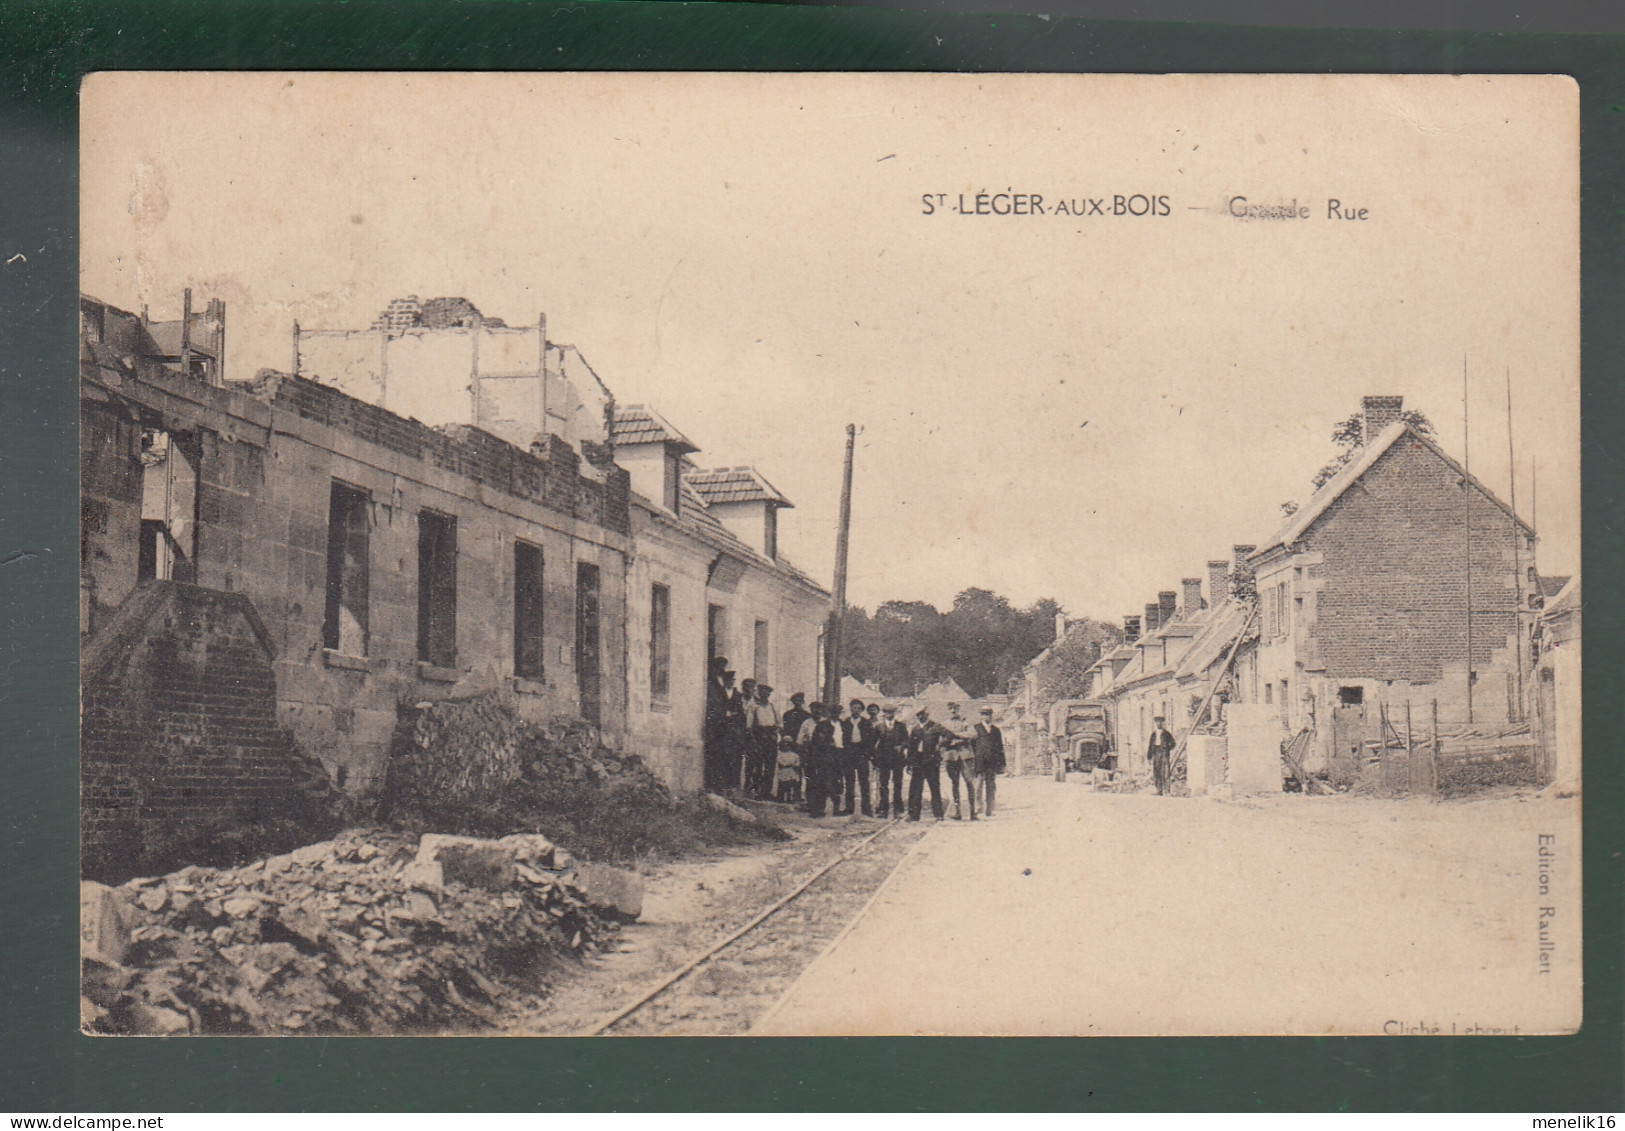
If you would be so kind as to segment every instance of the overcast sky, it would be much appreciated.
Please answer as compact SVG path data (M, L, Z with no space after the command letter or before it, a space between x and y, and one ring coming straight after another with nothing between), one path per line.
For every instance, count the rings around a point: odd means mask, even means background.
M781 522L783 550L821 580L830 578L845 423L859 423L849 598L870 608L889 597L946 603L968 585L1116 620L1242 542L1262 542L1333 450L1329 431L1369 393L1400 394L1434 421L1446 450L1461 456L1463 360L1472 401L1472 469L1504 495L1508 484L1506 375L1512 376L1520 512L1530 517L1537 462L1543 571L1578 568L1578 148L1574 88L1565 78L1331 77L110 74L87 83L83 127L83 289L114 304L177 318L182 287L228 302L228 376L290 366L291 328L365 328L392 297L457 295L516 326L546 311L550 339L576 345L622 403L649 402L699 445L702 465L753 464L797 504ZM1043 215L956 215L981 193L1040 194ZM1307 210L1307 219L1236 219L1229 201ZM1114 216L1114 196L1133 197L1166 198L1166 215ZM1357 218L1329 219L1331 197Z

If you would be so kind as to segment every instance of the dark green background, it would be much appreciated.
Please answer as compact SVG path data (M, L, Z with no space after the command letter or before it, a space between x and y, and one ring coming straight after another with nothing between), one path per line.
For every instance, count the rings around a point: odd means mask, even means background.
M1312 31L826 8L619 3L279 2L25 3L0 1L0 261L26 255L0 270L0 784L0 1110L27 1112L206 1110L861 1109L1621 1110L1622 921L1620 684L1621 362L1625 142L1625 40L1593 36L1407 31ZM1583 142L1586 663L1586 1025L1577 1038L1488 1039L576 1040L85 1039L76 1032L76 91L81 74L100 69L535 69L1566 72L1580 80ZM951 953L921 955L950 978L963 969Z

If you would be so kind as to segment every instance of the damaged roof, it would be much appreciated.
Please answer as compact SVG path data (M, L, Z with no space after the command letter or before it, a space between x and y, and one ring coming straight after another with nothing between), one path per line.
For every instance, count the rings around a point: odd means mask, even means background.
M1250 556L1256 560L1277 547L1289 547L1306 533L1328 508L1361 478L1401 437L1408 436L1429 449L1531 535L1535 531L1513 513L1510 507L1435 443L1402 421L1396 421L1380 431L1373 442L1365 446L1361 453L1322 486L1304 507L1291 516L1287 523Z
M791 501L765 480L753 467L734 467L708 470L693 470L685 474L685 482L693 487L708 505L747 502L764 502L783 507L793 507Z
M1251 620L1252 612L1250 605L1231 598L1213 612L1201 634L1196 638L1177 666L1174 674L1176 679L1200 677L1212 664L1223 658Z
M687 454L701 450L650 407L643 405L616 405L612 427L612 439L615 444L628 446L652 443L664 443L674 445Z

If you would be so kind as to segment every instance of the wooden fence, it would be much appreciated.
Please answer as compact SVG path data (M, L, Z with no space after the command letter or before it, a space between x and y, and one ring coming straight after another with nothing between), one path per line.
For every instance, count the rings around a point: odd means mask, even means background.
M1324 779L1305 770L1304 764L1314 734L1304 730L1282 751L1286 772L1307 792L1334 792L1351 789L1382 795L1428 797L1499 785L1544 785L1551 777L1529 724L1517 724L1497 730L1440 726L1436 699L1425 706L1378 704L1377 718L1352 735L1339 733Z

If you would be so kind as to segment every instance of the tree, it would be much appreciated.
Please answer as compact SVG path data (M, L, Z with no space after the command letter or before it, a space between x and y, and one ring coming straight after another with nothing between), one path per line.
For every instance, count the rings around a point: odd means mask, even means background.
M1017 608L1003 596L986 589L970 587L956 596L952 608L943 613L928 603L916 601L886 601L871 616L856 606L848 608L843 619L843 672L875 684L888 696L908 696L925 686L952 677L973 697L1004 691L1012 677L1053 641L1055 618L1063 609L1053 598L1042 598L1026 609Z
M1118 646L1122 640L1121 631L1101 622L1086 620L1069 625L1066 636L1051 647L1049 656L1039 670L1039 702L1046 704L1065 698L1077 698L1083 694L1088 670L1097 662L1106 650Z
M1339 454L1317 472L1313 478L1313 488L1318 490L1345 466L1356 458L1369 438L1365 436L1363 413L1356 413L1334 425L1331 439L1340 449ZM1431 422L1419 410L1404 410L1400 418L1422 436L1431 439L1435 433Z

